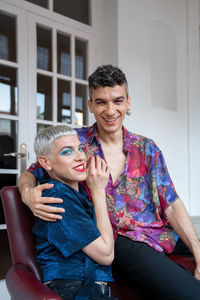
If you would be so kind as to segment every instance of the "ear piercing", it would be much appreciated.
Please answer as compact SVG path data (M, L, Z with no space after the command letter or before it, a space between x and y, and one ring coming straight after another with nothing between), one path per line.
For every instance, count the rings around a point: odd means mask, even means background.
M127 116L130 116L131 114L131 110L129 109L128 108L126 112Z

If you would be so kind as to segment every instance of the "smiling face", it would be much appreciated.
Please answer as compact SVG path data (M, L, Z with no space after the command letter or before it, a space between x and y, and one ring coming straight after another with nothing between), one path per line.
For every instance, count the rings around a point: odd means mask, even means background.
M78 182L86 179L86 159L85 154L83 150L83 146L81 145L80 141L76 135L71 135L69 136L64 136L60 137L53 142L54 146L50 157L48 158L44 156L39 156L38 160L43 167L47 170L51 178L53 178L65 183L78 190Z
M92 100L87 102L91 113L94 113L95 118L97 122L98 129L100 134L113 134L119 131L121 132L122 128L123 121L125 117L126 112L130 107L130 99L127 95L125 86L116 85L113 87L101 87L92 90L91 96Z

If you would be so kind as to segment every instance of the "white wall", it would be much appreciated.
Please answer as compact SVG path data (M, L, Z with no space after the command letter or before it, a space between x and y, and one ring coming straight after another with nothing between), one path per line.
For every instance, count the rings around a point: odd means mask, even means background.
M189 147L190 169L189 187L190 187L191 213L193 215L200 215L199 184L200 157L199 152L200 154L200 52L199 30L200 18L200 1L196 0L188 0L189 5L188 8L188 18L189 22L188 31L188 52L189 56L188 73L188 81L189 89L188 93L189 101L188 105L189 117Z
M103 0L99 1L97 0L95 3L93 14L94 15L93 20L93 25L95 34L94 45L94 50L95 54L93 58L94 62L94 69L100 65L107 64L118 65L118 10L117 12L118 6L118 1L114 0Z
M100 59L101 64L110 64L117 65L118 63L118 19L117 14L118 2L115 0L101 0L100 19L101 29L99 33L100 33L99 41L101 41L99 46L101 58Z
M129 83L132 105L132 116L126 118L125 125L128 129L154 139L164 154L170 174L179 195L182 199L191 215L200 215L200 203L198 199L198 171L200 167L200 162L197 156L200 141L199 136L200 120L199 115L200 109L199 92L198 88L199 84L199 46L198 29L199 15L198 0L125 0L110 1L102 1L101 16L102 23L101 50L102 55L99 59L101 63L115 63L117 52L118 64L125 72ZM116 12L118 22L114 19ZM115 37L113 48L113 36ZM118 2L117 10L115 3ZM117 41L118 47L114 46ZM116 53L112 52L116 49Z

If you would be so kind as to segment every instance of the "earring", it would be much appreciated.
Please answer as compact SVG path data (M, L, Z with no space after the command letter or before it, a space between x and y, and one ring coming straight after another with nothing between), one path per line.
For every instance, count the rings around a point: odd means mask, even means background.
M130 116L131 114L131 110L129 109L128 108L126 112L127 116Z

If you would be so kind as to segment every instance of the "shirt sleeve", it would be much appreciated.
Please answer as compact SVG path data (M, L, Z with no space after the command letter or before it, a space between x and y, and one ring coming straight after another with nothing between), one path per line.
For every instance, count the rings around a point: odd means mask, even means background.
M26 170L32 173L36 178L38 181L42 183L45 179L49 178L49 176L45 169L38 163L40 162L34 162L36 163L32 163L30 167Z
M156 184L160 202L161 210L163 211L178 198L174 185L170 177L162 152L157 148L157 152L154 156L154 169L156 181Z
M66 258L80 250L95 240L101 235L95 223L91 214L87 210L84 206L82 202L73 195L64 191L58 194L55 189L53 193L48 191L47 189L43 196L58 197L63 198L64 205L60 204L56 204L53 206L61 207L65 207L65 213L62 214L63 219L55 222L46 222L46 231L48 241L56 247Z

